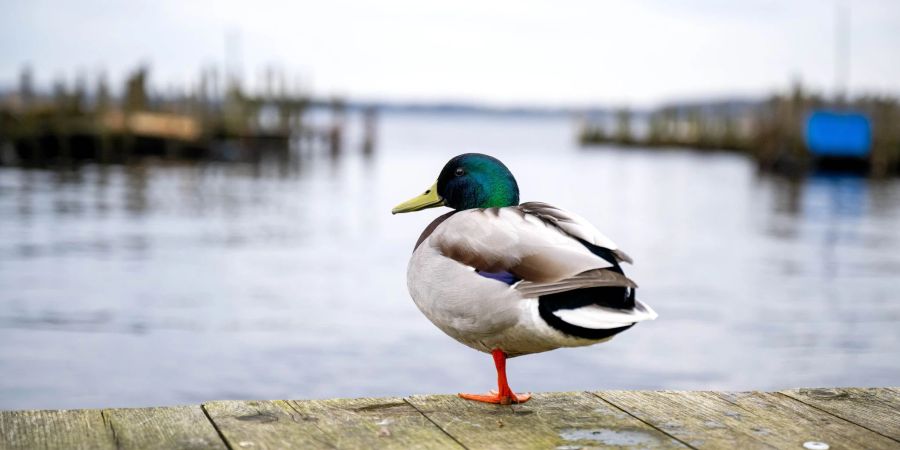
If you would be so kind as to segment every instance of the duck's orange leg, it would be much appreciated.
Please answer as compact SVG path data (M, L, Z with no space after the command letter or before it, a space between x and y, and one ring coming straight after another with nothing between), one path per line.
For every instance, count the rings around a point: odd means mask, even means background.
M523 403L527 401L531 398L531 394L517 394L513 393L508 384L506 374L506 363L507 355L501 349L495 349L491 351L495 365L498 378L498 391L493 391L489 394L466 394L462 393L458 394L460 398L489 403L506 405L514 403Z

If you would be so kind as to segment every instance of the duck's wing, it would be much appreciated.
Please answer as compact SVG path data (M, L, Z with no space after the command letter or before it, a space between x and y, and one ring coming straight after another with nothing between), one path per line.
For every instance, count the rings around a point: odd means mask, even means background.
M632 264L633 260L612 241L589 222L581 216L546 203L540 202L526 202L517 207L525 212L531 214L552 225L569 235L598 247L608 249L618 261Z
M630 279L616 271L604 269L590 270L565 279L554 282L537 282L524 279L515 285L515 289L519 291L524 297L531 298L537 297L585 288L600 287L624 287L635 288L638 286Z
M548 205L532 203L525 207L490 208L461 211L447 218L429 237L430 242L445 256L491 277L501 274L510 274L517 290L527 297L533 297L587 287L613 286L636 287L635 283L623 275L617 268L617 262L608 260L591 250L591 246L616 250L615 245L600 233L590 234L590 230L597 231L585 221Z

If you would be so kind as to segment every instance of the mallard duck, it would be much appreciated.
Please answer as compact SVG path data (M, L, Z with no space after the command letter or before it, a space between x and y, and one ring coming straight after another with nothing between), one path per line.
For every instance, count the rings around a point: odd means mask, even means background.
M656 319L657 315L650 307L635 298L636 284L624 274L621 263L633 263L630 257L582 217L546 203L536 202L519 203L519 190L515 177L501 161L489 155L470 153L454 157L443 167L435 183L422 194L392 208L393 215L446 205L454 210L438 217L426 227L417 240L408 266L407 281L410 295L423 314L442 331L464 345L492 355L498 377L498 389L488 394L458 394L464 399L497 404L523 403L531 398L530 394L516 394L510 389L506 375L506 359L566 347L584 346L606 341L641 321Z

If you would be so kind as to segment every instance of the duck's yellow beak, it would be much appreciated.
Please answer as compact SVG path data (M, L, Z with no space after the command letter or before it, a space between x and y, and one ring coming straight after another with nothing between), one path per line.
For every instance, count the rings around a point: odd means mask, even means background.
M444 205L444 200L437 194L437 182L436 182L422 194L406 201L396 206L392 210L392 214L411 212Z

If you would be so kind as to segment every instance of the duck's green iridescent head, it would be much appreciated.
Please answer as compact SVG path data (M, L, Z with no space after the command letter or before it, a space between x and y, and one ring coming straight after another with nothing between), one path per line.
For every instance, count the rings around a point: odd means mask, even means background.
M447 206L457 210L478 208L502 207L519 205L519 192L515 178L502 162L488 155L473 153L468 153L454 157L443 168L436 183L422 194L395 207L391 213L410 212L437 206Z

